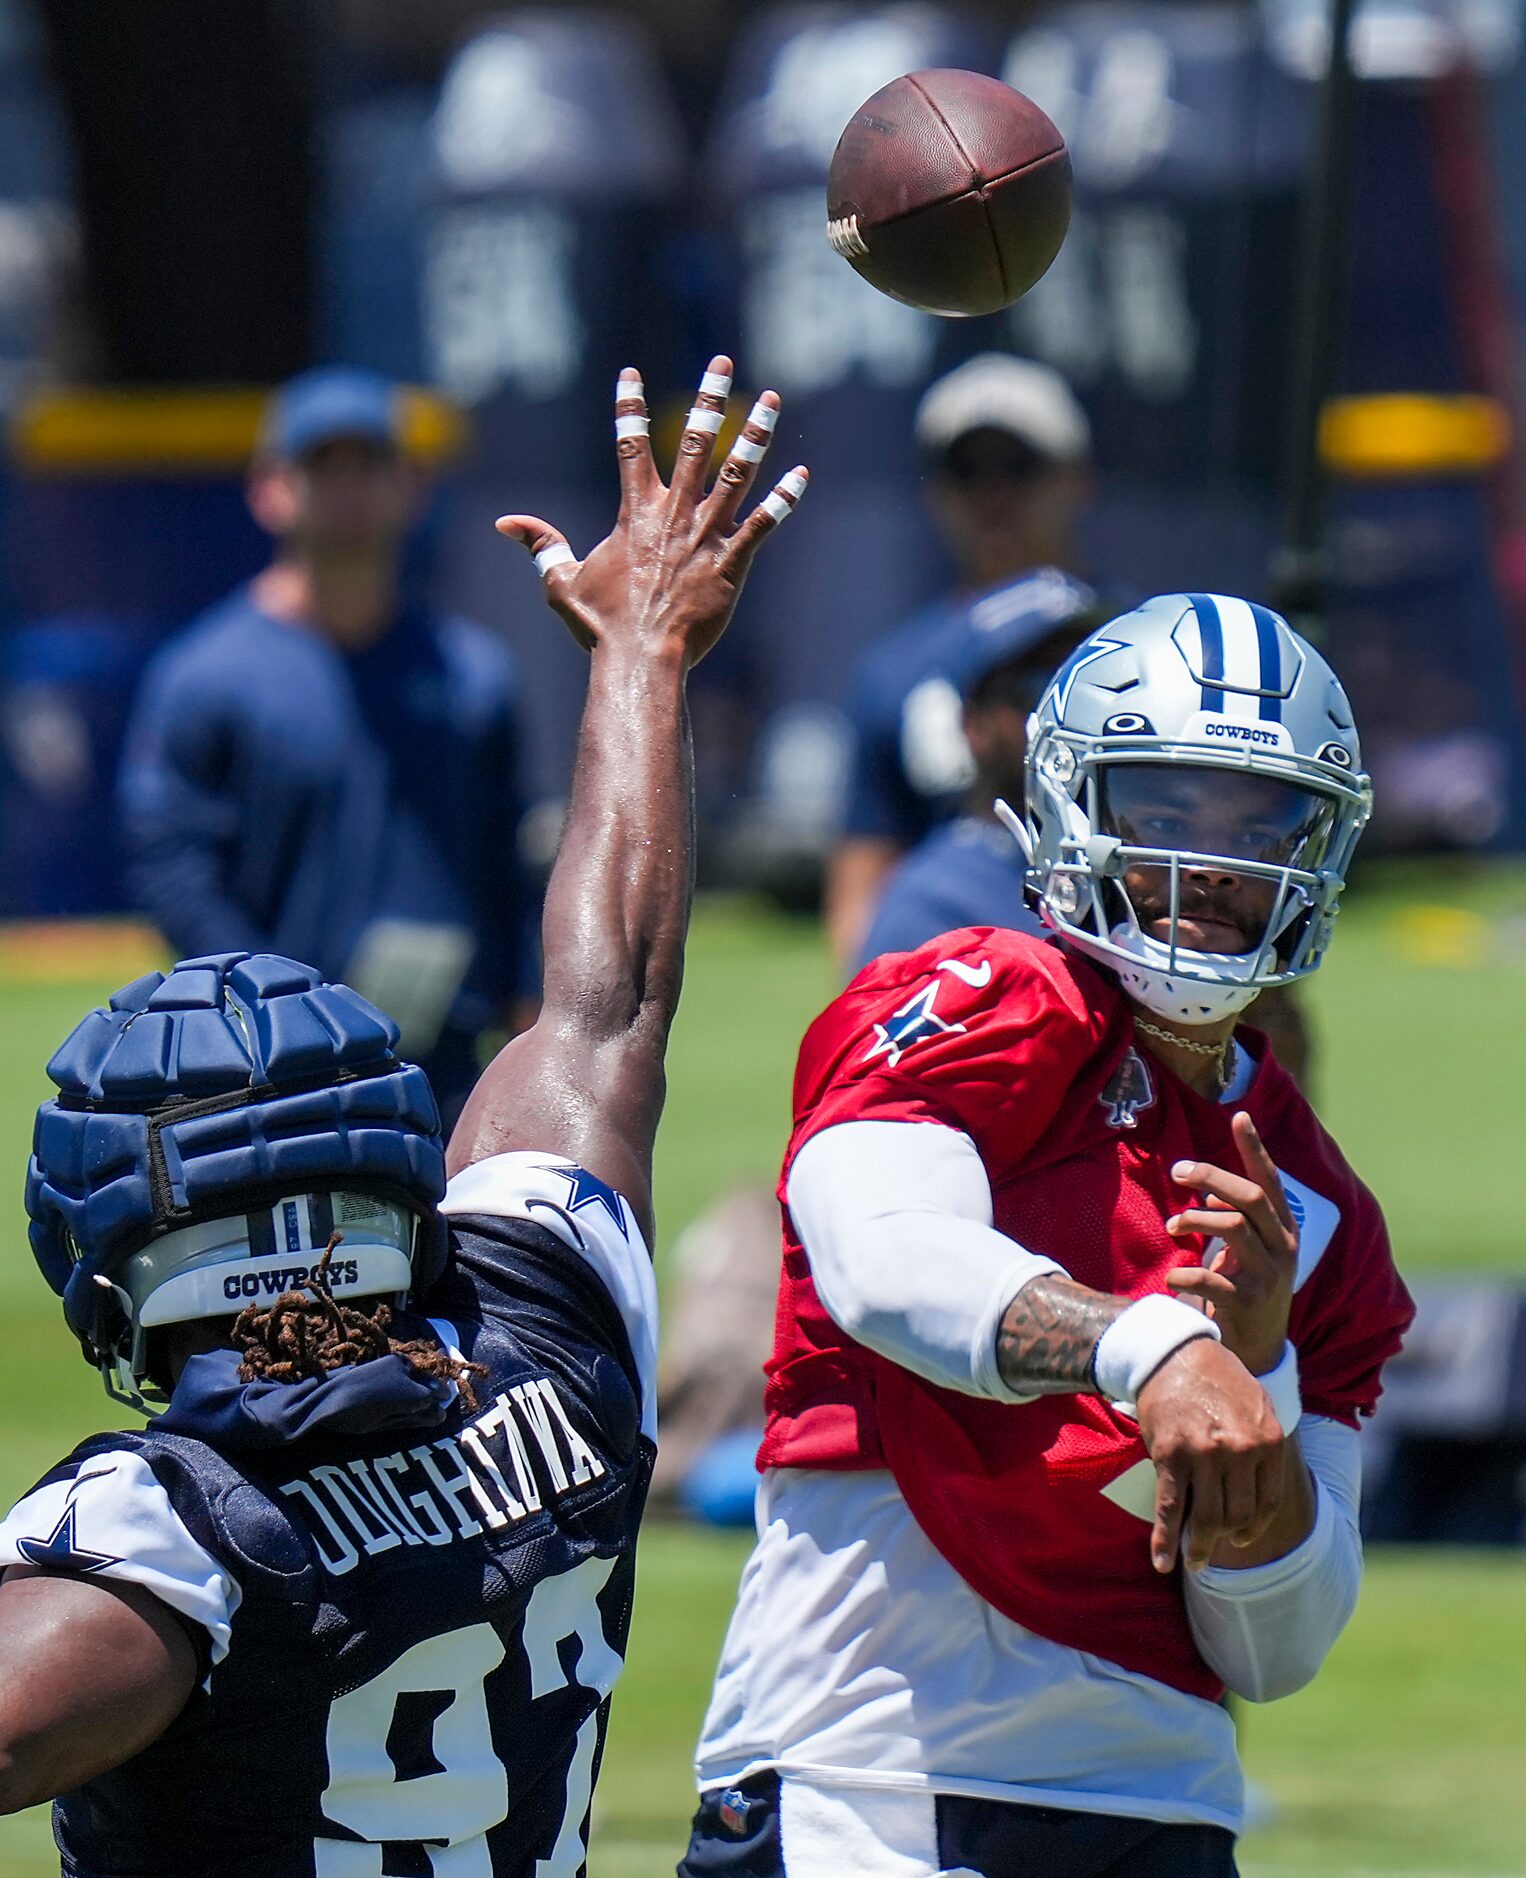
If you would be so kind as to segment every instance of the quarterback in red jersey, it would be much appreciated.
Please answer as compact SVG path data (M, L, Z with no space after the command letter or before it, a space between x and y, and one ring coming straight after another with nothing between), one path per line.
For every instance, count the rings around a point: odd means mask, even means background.
M1255 994L1317 968L1371 798L1345 693L1321 656L1268 609L1220 595L1162 596L1092 634L1053 679L1032 722L1023 819L1006 812L1052 940L973 928L873 962L810 1028L800 1054L783 1179L784 1260L759 1491L758 1529L699 1749L701 1804L680 1876L976 1878L1223 1878L1232 1872L1243 1790L1223 1691L1267 1701L1309 1681L1350 1615L1360 1579L1358 1427L1412 1316L1378 1210L1260 1034L1236 1023Z

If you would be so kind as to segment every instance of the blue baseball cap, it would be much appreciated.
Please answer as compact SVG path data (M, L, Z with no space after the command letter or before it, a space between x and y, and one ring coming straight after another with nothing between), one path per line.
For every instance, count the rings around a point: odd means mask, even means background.
M285 459L296 459L327 443L342 438L364 439L402 450L402 400L396 383L370 370L345 367L321 367L292 378L275 392L266 409L261 435L262 453Z
M970 604L952 675L961 694L968 698L989 673L1044 645L1064 628L1074 624L1078 639L1102 618L1100 598L1090 587L1056 567L1040 567L986 591Z

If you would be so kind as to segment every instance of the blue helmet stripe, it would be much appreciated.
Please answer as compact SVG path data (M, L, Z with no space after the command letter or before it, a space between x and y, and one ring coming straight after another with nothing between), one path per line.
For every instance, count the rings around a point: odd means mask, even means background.
M1224 654L1222 626L1217 607L1212 596L1193 592L1187 596L1193 607L1198 623L1201 649L1202 679L1201 708L1205 711L1223 711Z
M1249 603L1256 627L1260 657L1260 717L1264 720L1281 721L1282 688L1280 645L1276 618L1269 610L1255 603Z

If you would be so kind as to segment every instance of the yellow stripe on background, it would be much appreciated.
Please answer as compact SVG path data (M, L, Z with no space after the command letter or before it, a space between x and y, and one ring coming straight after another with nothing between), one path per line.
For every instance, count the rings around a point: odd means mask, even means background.
M222 474L240 471L252 456L269 392L258 389L199 389L150 391L64 388L38 392L21 404L10 425L9 448L12 460L24 470L59 475ZM402 389L404 445L409 455L434 464L456 452L465 439L466 427L461 411L436 394L413 386Z
M1511 423L1505 407L1495 399L1474 395L1439 396L1397 393L1334 399L1323 408L1320 429L1321 458L1328 469L1347 477L1372 479L1478 475L1498 465L1511 446Z
M112 988L156 968L165 968L168 955L163 942L152 928L132 919L75 919L71 920L0 922L0 988L21 984L41 986L79 984Z

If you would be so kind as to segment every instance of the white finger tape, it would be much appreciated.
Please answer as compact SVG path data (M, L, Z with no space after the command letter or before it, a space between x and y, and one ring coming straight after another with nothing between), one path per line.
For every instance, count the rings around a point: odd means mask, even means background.
M707 370L702 377L699 388L700 395L712 395L724 398L730 395L732 380L731 374L716 373Z
M713 436L722 429L724 422L724 413L706 410L696 406L689 410L685 426L686 430L707 433Z
M766 405L759 401L752 408L747 421L749 425L772 433L777 423L779 413L776 407Z
M615 421L615 432L617 440L622 440L632 437L648 437L650 428L649 419L645 414L619 414Z
M729 453L733 458L749 464L756 464L766 455L769 445L765 442L756 442L743 436L738 436Z
M762 501L758 506L776 522L782 522L792 511L806 487L806 479L797 471L791 471L784 476L776 486Z
M616 401L636 399L645 402L644 381L639 377L629 380L617 379L616 394Z
M546 547L535 554L534 558L537 571L543 579L555 568L575 561L576 557L568 544L564 542L557 542Z

